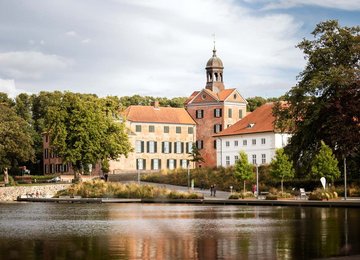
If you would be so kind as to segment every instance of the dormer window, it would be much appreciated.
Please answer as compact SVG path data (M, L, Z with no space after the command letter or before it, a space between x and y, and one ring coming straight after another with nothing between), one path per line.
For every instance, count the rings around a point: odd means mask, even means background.
M248 124L247 128L253 128L255 125L255 123L252 123Z

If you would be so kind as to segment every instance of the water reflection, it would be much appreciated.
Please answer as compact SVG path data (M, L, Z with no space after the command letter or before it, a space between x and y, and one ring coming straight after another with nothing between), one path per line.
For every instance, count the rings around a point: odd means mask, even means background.
M68 204L25 203L23 204L0 204L0 259L143 259L293 259L306 259L351 254L360 254L359 224L360 210L356 209L324 208L261 207L243 206L166 205L162 204Z

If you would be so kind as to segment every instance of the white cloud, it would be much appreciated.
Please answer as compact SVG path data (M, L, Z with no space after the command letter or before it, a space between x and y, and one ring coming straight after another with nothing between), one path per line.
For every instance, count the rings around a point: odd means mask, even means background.
M2 92L7 93L10 98L15 98L18 94L23 93L27 92L21 89L16 88L15 83L16 82L12 79L5 80L0 78L0 92Z
M64 34L70 37L75 37L79 35L74 31L69 31Z
M10 78L23 79L40 79L44 74L49 73L53 73L59 71L65 70L72 64L71 60L55 55L50 55L39 52L29 51L22 52L12 52L0 53L0 75Z
M270 3L266 4L266 9L284 9L291 8L299 6L303 6L308 5L329 8L347 10L352 11L356 10L360 10L360 1L358 0L341 0L343 1L335 0L328 0L324 1L314 0L279 0L275 1L271 1Z

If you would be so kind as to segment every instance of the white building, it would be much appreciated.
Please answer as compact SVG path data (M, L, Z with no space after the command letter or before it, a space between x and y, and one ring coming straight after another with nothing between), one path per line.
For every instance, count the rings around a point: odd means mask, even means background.
M216 135L217 141L217 165L220 166L227 167L233 165L238 158L240 151L244 151L248 156L249 162L255 164L269 164L274 156L276 149L286 146L290 135L286 133L282 133L275 130L274 123L275 118L272 113L273 103L267 103L257 109L233 125Z

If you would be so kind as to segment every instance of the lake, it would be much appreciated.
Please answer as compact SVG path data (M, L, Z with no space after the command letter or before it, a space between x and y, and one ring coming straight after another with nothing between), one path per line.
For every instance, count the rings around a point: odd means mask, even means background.
M297 207L191 205L177 204L78 204L34 203L0 203L0 259L305 259L347 255L360 255L360 209Z

